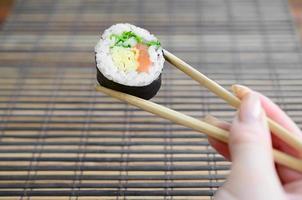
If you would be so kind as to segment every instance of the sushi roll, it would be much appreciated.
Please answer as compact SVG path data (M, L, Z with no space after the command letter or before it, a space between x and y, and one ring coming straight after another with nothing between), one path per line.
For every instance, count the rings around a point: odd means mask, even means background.
M161 45L156 37L146 30L130 24L117 24L106 29L95 47L95 56L97 72L97 79L100 85L108 88L126 93L145 99L151 99L159 91L161 84L161 73L163 68L164 60Z

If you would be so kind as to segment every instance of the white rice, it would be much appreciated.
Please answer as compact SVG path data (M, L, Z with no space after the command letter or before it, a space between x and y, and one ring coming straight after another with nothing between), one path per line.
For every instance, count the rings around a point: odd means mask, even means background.
M115 66L111 56L110 50L110 46L114 45L114 39L110 39L111 34L117 34L119 35L126 31L131 31L133 32L147 41L157 41L156 37L146 30L135 26L130 24L116 24L105 30L103 34L95 47L97 67L102 74L108 79L121 84L129 86L143 86L148 85L158 78L162 71L164 62L164 58L162 53L162 49L160 46L157 50L155 46L150 46L148 49L150 59L152 63L150 68L148 72L141 72L139 73L135 71L127 72L121 71Z

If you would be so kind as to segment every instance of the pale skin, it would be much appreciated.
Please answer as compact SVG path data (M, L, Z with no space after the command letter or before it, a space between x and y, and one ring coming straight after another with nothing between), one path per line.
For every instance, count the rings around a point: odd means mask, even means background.
M277 149L292 155L302 158L302 150L298 151L291 148L275 136L272 136L267 126L265 115L266 115L290 131L302 138L301 130L297 126L279 107L266 97L259 93L251 90L245 86L235 85L233 88L235 95L243 101L232 123L228 123L209 116L205 120L210 123L230 131L229 145L218 141L209 137L210 144L221 154L227 159L232 161L231 171L225 183L215 194L214 199L221 200L248 199L255 200L265 200L269 199L280 200L302 200L302 174L282 166L274 164L272 153L272 145Z

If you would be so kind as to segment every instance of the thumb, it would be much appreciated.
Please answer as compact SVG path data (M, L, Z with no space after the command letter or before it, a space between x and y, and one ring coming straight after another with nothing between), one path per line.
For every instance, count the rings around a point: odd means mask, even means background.
M266 119L259 100L257 96L252 92L246 95L243 99L237 115L234 120L230 129L229 146L232 162L231 172L224 186L217 192L216 197L218 199L229 199L228 197L232 196L241 199L280 199L284 196L282 187L276 172L273 160L270 132L267 126Z
M265 114L262 110L260 101L257 96L253 93L248 93L243 99L237 115L233 121L230 131L230 137L229 146L232 160L234 165L239 164L242 166L247 167L247 169L260 170L266 169L274 171L274 166L272 152L271 142L271 138L269 130L265 118Z

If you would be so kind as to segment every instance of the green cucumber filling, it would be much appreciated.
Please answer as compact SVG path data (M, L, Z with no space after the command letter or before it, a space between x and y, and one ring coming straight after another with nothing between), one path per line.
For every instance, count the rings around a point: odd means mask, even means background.
M120 46L126 48L130 48L136 45L134 44L136 43L140 43L144 44L148 46L156 46L156 48L160 47L161 46L160 42L156 40L154 41L146 41L141 37L135 34L134 32L130 31L125 31L127 32L123 32L121 35L113 34L110 37L110 39L115 38L115 42L111 48L112 48L115 46Z

